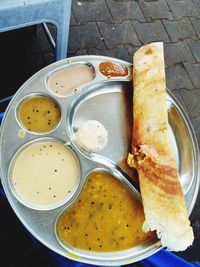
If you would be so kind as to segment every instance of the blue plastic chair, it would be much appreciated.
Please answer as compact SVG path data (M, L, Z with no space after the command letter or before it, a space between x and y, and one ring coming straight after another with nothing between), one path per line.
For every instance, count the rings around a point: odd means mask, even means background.
M39 24L43 24L45 30L52 44L55 49L55 56L56 60L58 60L66 58L68 41L69 30L71 10L71 0L0 0L0 32L3 32ZM49 30L47 24L51 23L55 25L57 29L56 42L55 42Z

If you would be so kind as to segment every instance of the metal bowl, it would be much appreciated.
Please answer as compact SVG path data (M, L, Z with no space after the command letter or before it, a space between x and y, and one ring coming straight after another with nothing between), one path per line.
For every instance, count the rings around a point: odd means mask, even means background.
M68 146L59 140L54 138L48 137L35 139L25 144L16 152L11 160L8 171L8 180L10 188L12 192L15 196L17 200L25 206L32 209L39 210L50 210L55 209L65 204L67 205L75 195L77 190L81 183L81 176L80 165L77 157L73 150ZM60 157L56 150L56 158L53 163L49 161L49 165L43 165L46 161L45 157L48 157L50 153L45 152L48 143L52 145L57 144L73 158L73 163L77 162L76 163L77 171L77 180L75 185L71 188L69 192L66 190L62 197L57 200L56 196L59 185L62 181L60 179L60 175L56 176L56 181L51 181L52 184L49 190L50 184L46 183L44 185L44 179L43 175L49 175L54 169L58 167L59 161L66 165L66 160L62 162L61 155ZM34 183L32 184L30 194L26 195L22 194L21 190L18 190L13 179L14 177L13 170L15 166L18 159L25 151L26 156L23 160L23 167L18 165L18 167L23 171L29 172L29 166L28 164L32 158L38 158L43 164L39 167L37 161L37 166L34 165L32 172L34 172L37 177L34 177ZM36 204L35 199L38 195L43 194L42 198L44 198L44 194L48 194L48 192L51 203L45 203L44 199ZM34 150L35 155L30 155L29 151L30 158L26 152L31 148L35 148L38 144L39 146L38 150ZM66 172L66 183L68 178L68 174ZM40 176L40 170L43 173ZM30 179L26 176L26 180ZM30 198L30 195L35 197ZM39 186L42 185L42 188Z

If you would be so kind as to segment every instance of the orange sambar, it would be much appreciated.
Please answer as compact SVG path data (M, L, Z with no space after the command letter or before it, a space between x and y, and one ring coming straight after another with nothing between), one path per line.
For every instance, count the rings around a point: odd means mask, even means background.
M40 133L48 132L54 129L60 121L61 116L61 112L59 107L58 106L53 100L48 97L44 96L33 96L23 101L23 102L20 106L18 112L18 116L19 120L24 127L30 131Z
M153 233L144 233L142 230L144 219L143 207L138 201L134 199L131 193L126 189L122 183L110 174L106 172L95 172L90 174L84 187L78 199L74 205L60 216L57 223L57 231L59 236L63 242L69 244L74 247L85 250L104 252L117 251L127 249L143 243L153 237Z

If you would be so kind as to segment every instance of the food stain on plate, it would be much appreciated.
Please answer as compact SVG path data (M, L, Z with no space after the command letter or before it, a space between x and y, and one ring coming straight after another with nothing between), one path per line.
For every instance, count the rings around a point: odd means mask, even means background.
M18 111L18 118L20 123L29 131L39 133L43 133L48 132L52 130L56 127L60 120L61 116L61 112L59 106L56 104L57 103L48 97L44 96L38 96L40 95L36 96L29 97L23 101L22 102L19 106Z
M77 159L72 151L62 143L55 141L44 141L37 143L32 143L22 150L18 152L11 163L9 174L10 180L12 187L20 199L25 202L30 204L30 206L45 206L54 205L70 197L76 189L78 185L80 177L80 171Z
M64 68L57 70L50 75L47 80L47 88L53 93L58 96L67 96L73 93L74 92L80 92L80 88L79 87L84 85L93 80L94 76L94 72L92 68L91 67L84 64L73 64L75 65L68 66Z
M20 138L24 138L26 135L26 131L24 129L20 129L19 128L18 135Z
M124 186L119 180L107 172L100 171L91 173L87 178L85 185L77 201L69 208L62 212L57 221L56 227L57 235L61 241L67 244L80 249L101 252L117 251L127 249L146 242L154 237L154 232L143 233L142 228L144 220L144 215L142 206Z

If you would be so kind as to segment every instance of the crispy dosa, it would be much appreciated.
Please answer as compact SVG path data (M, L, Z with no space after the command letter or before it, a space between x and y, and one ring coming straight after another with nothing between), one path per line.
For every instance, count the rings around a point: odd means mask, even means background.
M180 251L184 250L193 243L193 231L189 221L185 199L181 186L177 167L169 137L168 132L167 94L166 89L166 83L163 46L163 42L157 42L143 46L134 54L133 61L133 82L134 86L133 103L133 123L132 150L133 160L139 176L139 181L145 216L145 221L143 227L143 231L156 230L158 238L160 238L162 246L172 251Z

